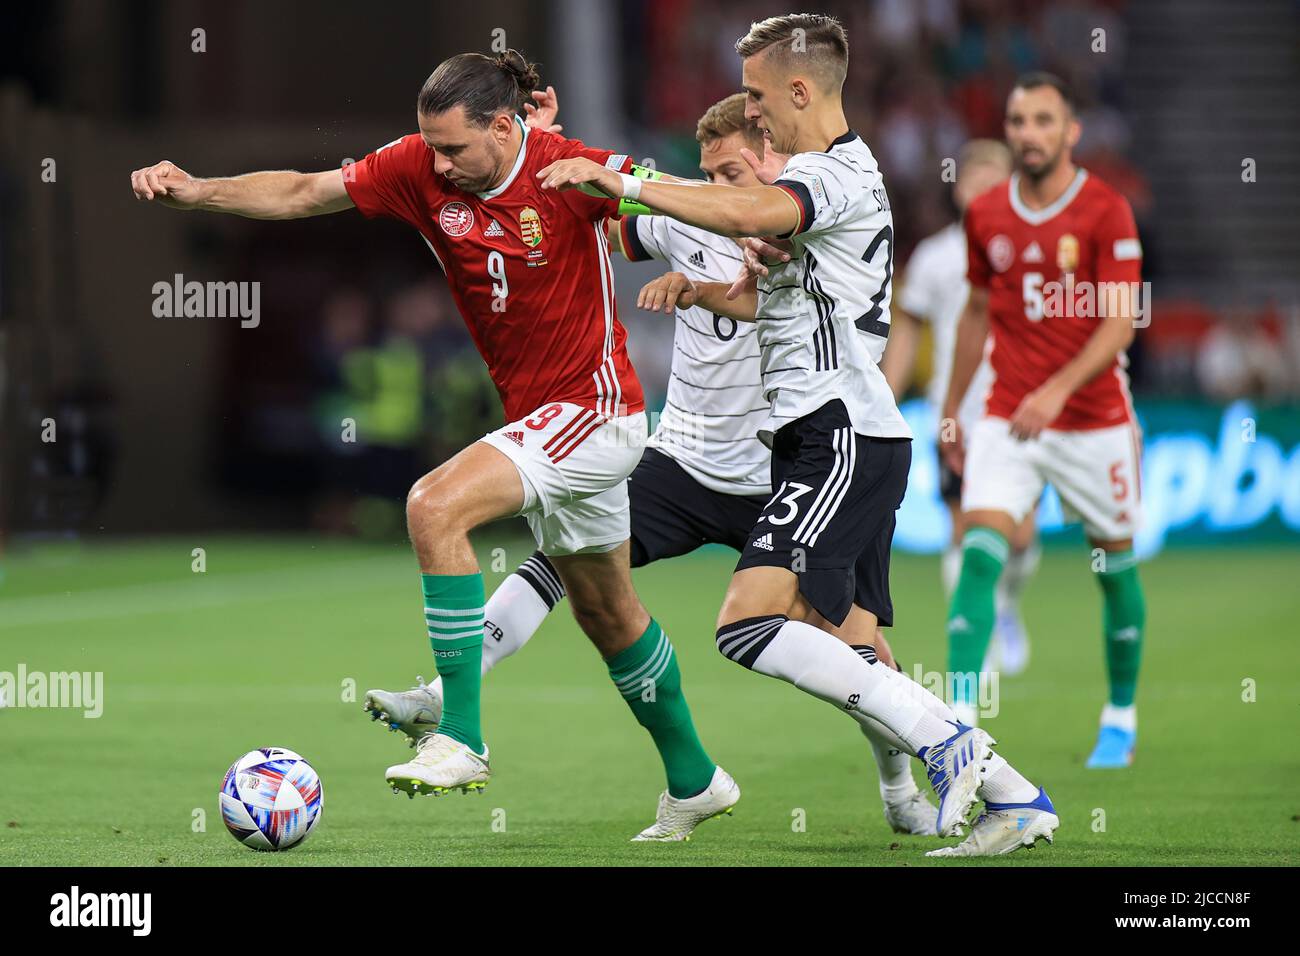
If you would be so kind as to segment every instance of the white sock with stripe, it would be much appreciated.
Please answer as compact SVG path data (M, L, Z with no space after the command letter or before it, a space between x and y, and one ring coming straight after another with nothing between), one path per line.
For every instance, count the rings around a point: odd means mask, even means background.
M760 619L751 619L720 629L718 642L725 655L761 673L781 679L853 716L860 723L870 718L894 735L901 749L914 756L919 749L939 743L954 734L954 727L933 713L922 701L924 696L934 697L921 686L881 663L868 663L850 647L829 633L807 623L772 617L764 628Z
M881 797L887 804L901 802L916 792L917 787L911 772L911 757L902 743L893 733L873 719L860 714L860 728L873 751L878 772ZM868 664L874 664L877 660L875 649L873 645L849 645Z

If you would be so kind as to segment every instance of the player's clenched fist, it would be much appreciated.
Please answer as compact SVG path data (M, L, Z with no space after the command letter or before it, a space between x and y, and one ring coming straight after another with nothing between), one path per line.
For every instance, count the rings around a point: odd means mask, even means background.
M192 208L200 203L201 180L196 179L170 161L164 160L152 166L136 170L131 175L132 188L137 200L157 200L166 205L178 208Z
M697 297L697 291L691 280L681 272L669 272L646 284L640 291L637 303L638 307L650 311L661 311L671 314L677 307L688 308L695 304Z

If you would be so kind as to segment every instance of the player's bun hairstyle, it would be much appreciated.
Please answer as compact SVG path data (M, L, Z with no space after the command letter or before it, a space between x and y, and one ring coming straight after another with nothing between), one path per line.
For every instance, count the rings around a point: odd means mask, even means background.
M772 61L788 72L809 71L825 89L837 90L842 86L847 74L849 50L848 36L842 24L834 17L817 14L789 14L753 22L747 35L739 39L735 45L736 52L745 60L770 48Z
M463 107L469 123L480 128L485 127L501 112L520 113L533 90L539 86L539 75L535 64L529 62L516 50L511 49L494 57L476 53L459 54L442 62L424 83L417 99L417 110L422 115L437 115L459 106Z
M702 145L718 140L738 132L742 134L747 146L761 155L763 148L763 137L757 126L745 117L746 93L735 93L714 104L702 115L697 124L696 139Z
M1057 91L1067 106L1071 113L1077 112L1077 102L1074 92L1066 81L1058 75L1044 71L1036 71L1023 74L1014 83L1013 90L1018 89L1030 90L1043 87L1051 87Z

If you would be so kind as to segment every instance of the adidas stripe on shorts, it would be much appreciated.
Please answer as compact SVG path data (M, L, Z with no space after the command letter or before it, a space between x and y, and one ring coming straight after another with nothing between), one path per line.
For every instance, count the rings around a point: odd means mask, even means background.
M502 452L515 464L524 486L524 504L519 513L525 517L541 552L549 556L609 551L630 538L629 504L626 479L641 458L646 438L646 418L643 412L613 418L572 403L548 403L523 418L485 435L481 440Z
M751 531L735 570L761 566L783 567L798 573L800 594L824 617L836 625L843 623L853 603L875 614L882 626L892 626L893 612L888 582L890 553L896 512L904 497L911 457L910 438L873 438L854 433L844 403L835 399L814 412L781 426L774 435L771 470L774 493Z

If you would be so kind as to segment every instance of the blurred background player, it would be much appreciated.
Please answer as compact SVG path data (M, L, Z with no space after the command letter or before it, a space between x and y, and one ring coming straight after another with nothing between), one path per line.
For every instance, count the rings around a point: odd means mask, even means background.
M1140 508L1140 438L1128 391L1125 350L1133 340L1141 275L1141 249L1130 205L1118 192L1072 162L1071 152L1082 131L1068 87L1054 75L1036 72L1019 78L1008 99L1005 126L1017 169L1008 182L974 199L965 213L971 293L959 323L951 379L940 415L956 421L991 332L994 379L984 413L970 431L940 429L941 446L952 470L963 475L962 569L948 616L953 709L968 722L974 721L978 673L994 626L995 592L1016 526L1031 513L1048 481L1057 489L1068 514L1081 519L1093 554L1092 567L1103 594L1103 631L1109 690L1089 768L1124 767L1133 760L1137 732L1135 698L1146 613L1132 545Z
M932 368L926 394L936 415L943 405L951 370L957 324L968 297L966 239L960 219L921 241L912 254L895 300L889 340L881 366L897 400L906 393L916 365L921 323L929 323L932 334ZM984 670L998 669L1005 677L1022 673L1028 664L1029 643L1020 608L1020 596L1039 564L1040 552L1032 510L1013 532L1007 564L998 583L995 626ZM1005 143L982 138L966 143L960 151L952 197L961 216L972 199L1008 178L1012 170L1012 157ZM951 518L951 534L941 559L941 575L946 597L951 600L961 568L961 476L952 471L943 455L939 455L939 490ZM985 356L958 411L961 427L967 434L981 413L993 374Z
M770 452L756 434L769 409L762 387L756 326L696 307L676 308L673 353L665 410L639 464L629 477L631 566L635 568L715 542L740 551L771 495ZM666 217L640 215L608 223L610 246L632 262L656 259L705 281L728 281L742 261L736 241ZM538 551L498 587L487 604L483 672L522 648L566 592L551 563ZM764 150L762 133L745 116L745 93L736 93L711 106L698 121L699 167L709 182L745 187L761 185L753 167ZM918 789L911 771L911 758L876 728L861 726L875 754L885 818L895 832L934 835L937 810ZM441 679L405 692L369 691L365 705L414 741L436 728L442 709ZM846 642L892 666L894 658L882 634L846 634ZM554 122L553 101L537 122Z
M566 586L575 618L601 653L617 688L660 752L672 796L679 798L640 839L682 839L701 821L726 811L739 799L739 787L707 756L695 732L672 644L639 602L629 578L627 477L640 457L646 429L641 387L625 351L626 333L617 318L604 225L618 203L576 192L562 195L540 191L534 172L561 157L583 156L617 170L631 170L630 158L526 126L520 114L537 84L536 68L513 49L493 58L471 52L450 57L428 77L416 100L419 132L403 136L344 168L313 174L265 172L228 179L197 180L167 161L132 174L136 196L181 208L204 209L269 219L301 218L357 208L368 217L391 217L416 227L446 275L455 301L498 387L508 421L414 483L407 500L407 524L421 571L424 614L446 701L437 732L421 737L415 758L387 769L386 778L395 791L434 793L483 789L491 775L480 719L481 656L484 630L485 585L468 533L497 518L522 514Z

